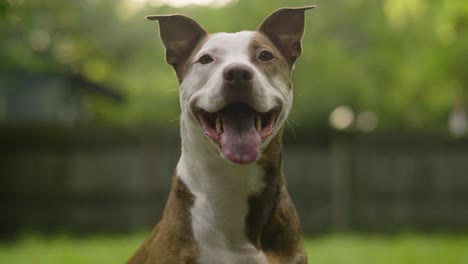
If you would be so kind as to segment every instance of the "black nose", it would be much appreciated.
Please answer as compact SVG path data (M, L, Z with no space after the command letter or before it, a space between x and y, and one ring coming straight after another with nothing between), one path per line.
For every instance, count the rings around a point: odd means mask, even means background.
M251 82L253 78L253 71L247 65L239 63L233 63L226 67L223 72L223 76L224 82L234 86L237 85L243 85L247 84Z

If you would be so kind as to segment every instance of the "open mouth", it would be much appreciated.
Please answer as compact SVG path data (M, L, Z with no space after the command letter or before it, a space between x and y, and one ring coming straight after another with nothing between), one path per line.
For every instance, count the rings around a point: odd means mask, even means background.
M233 103L224 108L219 111L211 113L200 109L196 114L205 135L214 141L218 144L225 157L238 164L247 164L256 160L258 156L261 143L269 137L273 133L278 113L275 109L265 113L260 113L248 105L243 103Z

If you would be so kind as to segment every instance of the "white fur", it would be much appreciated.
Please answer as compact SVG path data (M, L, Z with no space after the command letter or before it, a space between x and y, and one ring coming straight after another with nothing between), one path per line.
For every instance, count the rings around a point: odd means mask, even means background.
M229 163L218 155L213 155L211 147L204 144L202 139L195 136L183 141L193 140L193 145L198 149L184 150L177 167L177 174L188 187L195 197L195 203L191 210L193 231L195 239L200 247L200 263L267 263L265 256L252 245L245 236L245 220L248 210L248 198L249 194L260 191L264 186L262 173L258 165L240 165Z
M215 263L235 264L240 263L268 263L264 253L256 249L245 236L245 221L248 211L248 198L251 194L261 192L264 187L263 170L255 162L247 165L234 164L223 157L217 145L205 136L195 116L194 109L201 108L212 113L226 106L221 92L222 80L222 72L225 66L235 62L241 62L251 67L258 84L253 87L255 93L256 103L255 107L258 111L266 112L279 105L282 110L278 118L275 133L283 124L290 110L292 101L292 94L287 85L274 78L267 79L251 62L249 55L249 43L253 36L253 32L240 32L238 33L219 33L212 36L208 40L194 57L194 61L181 85L181 94L180 98L182 110L181 122L182 144L182 154L177 167L177 174L195 196L195 201L191 211L193 232L200 249L200 263L206 264ZM209 54L214 58L214 62L209 64L200 64L196 62L203 54ZM264 141L262 148L268 143Z

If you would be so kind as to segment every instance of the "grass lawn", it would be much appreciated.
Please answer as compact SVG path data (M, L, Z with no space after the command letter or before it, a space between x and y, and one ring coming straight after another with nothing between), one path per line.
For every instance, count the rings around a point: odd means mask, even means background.
M422 264L468 264L468 236L454 236L402 235L391 237L380 237L356 235L335 235L305 240L309 256L309 263L314 264ZM27 263L42 264L65 263L69 264L116 263L123 263L144 240L147 234L136 234L127 236L109 236L86 238L72 238L67 236L43 237L35 235L26 235L15 243L5 244L0 244L0 263L11 264Z

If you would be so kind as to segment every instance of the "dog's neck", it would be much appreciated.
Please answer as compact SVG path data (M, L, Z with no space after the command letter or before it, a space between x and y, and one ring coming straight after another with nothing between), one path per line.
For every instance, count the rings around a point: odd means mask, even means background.
M185 116L181 116L182 154L177 167L177 175L186 185L196 199L191 211L195 239L202 242L209 247L221 248L226 247L243 247L248 244L256 244L258 235L248 231L256 228L260 224L248 219L257 221L262 218L253 217L253 214L264 214L261 210L271 210L271 208L256 208L258 212L252 212L251 206L252 202L250 198L261 194L266 190L278 191L279 178L282 174L281 169L281 131L266 147L263 153L271 153L267 155L261 155L258 162L247 165L239 165L228 161L220 156L216 149L210 146L200 131L192 131L193 127L186 124Z

